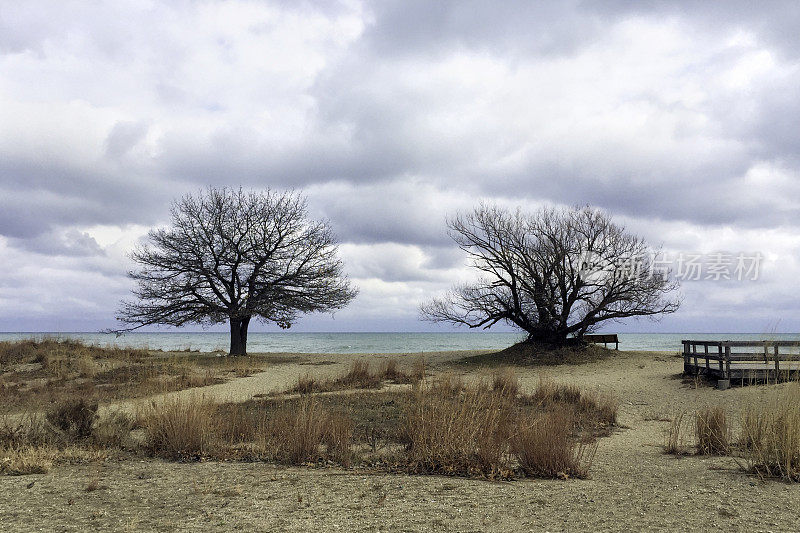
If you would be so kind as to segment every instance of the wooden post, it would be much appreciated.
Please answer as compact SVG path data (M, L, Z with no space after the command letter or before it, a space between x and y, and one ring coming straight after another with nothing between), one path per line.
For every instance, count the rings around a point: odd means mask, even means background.
M723 360L723 352L722 345L720 342L718 345L718 353L719 359L718 361L720 373L724 375Z
M779 349L777 343L774 347L775 370L775 376L776 382L778 381L780 368L779 361L780 360Z
M688 374L689 358L689 345L688 341L683 340L685 341L682 341L683 345L684 367L684 375Z
M697 353L697 345L693 343L692 347L692 351L694 364L694 368L695 374L699 374L699 369Z
M725 348L725 360L726 358L725 365L726 363L725 375L726 379L730 380L731 376L731 365L730 354L731 354L730 350L730 346L726 345Z
M709 349L708 344L706 344L704 345L705 357L705 364L708 374L709 366L709 358L708 360L709 353Z

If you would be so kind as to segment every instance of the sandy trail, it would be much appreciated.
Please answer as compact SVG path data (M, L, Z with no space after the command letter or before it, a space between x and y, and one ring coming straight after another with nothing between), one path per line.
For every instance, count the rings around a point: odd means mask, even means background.
M266 370L246 377L234 379L223 383L164 393L148 397L115 402L105 405L102 410L121 410L132 412L137 405L153 401L160 402L167 399L203 396L215 402L245 402L258 395L281 392L286 390L297 383L297 379L308 374L324 379L337 376L344 373L353 360L367 360L375 370L387 359L396 359L400 365L410 367L418 358L423 358L431 372L436 373L441 371L442 364L470 355L485 353L481 351L457 351L455 352L436 352L400 354L277 354L272 357L277 361Z
M670 457L660 452L667 416L701 405L722 403L734 417L746 399L765 397L776 386L755 386L719 391L677 379L683 362L669 354L621 352L618 356L591 364L518 370L523 388L534 388L542 372L556 379L614 392L621 401L620 422L627 427L600 441L590 480L530 480L501 483L432 476L391 475L336 468L290 468L258 463L206 463L178 464L152 460L57 468L47 475L0 478L0 522L6 530L48 530L79 531L89 529L168 531L282 530L289 531L670 531L682 530L796 531L800 522L800 487L774 481L762 482L741 472L732 458ZM285 388L305 372L332 375L340 372L354 356L303 356L336 360L336 365L312 366L301 361L277 365L260 374L203 389L218 399L247 399L254 394ZM436 371L444 370L446 361L463 355L439 354L428 357ZM102 488L88 493L84 490L90 479L99 479ZM458 367L454 371L471 377L477 372Z

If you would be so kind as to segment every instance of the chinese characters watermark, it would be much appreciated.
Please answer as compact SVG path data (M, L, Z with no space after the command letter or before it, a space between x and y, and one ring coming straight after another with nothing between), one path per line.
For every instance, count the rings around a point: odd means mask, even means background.
M757 281L761 273L761 264L764 257L761 252L725 252L721 251L712 253L680 252L671 253L659 252L645 256L605 259L593 252L583 253L579 259L579 268L582 276L585 280L596 282L608 276L631 278L651 277L655 275L671 275L679 281Z

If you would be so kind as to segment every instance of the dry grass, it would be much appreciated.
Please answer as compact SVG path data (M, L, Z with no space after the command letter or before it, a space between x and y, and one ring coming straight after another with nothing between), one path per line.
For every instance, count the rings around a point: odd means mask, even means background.
M431 388L432 392L445 396L454 396L468 389L462 377L452 373L443 373L436 377L431 384Z
M14 418L4 417L0 423L0 475L17 475L45 473L55 464L69 464L99 461L105 460L114 449L119 447L117 442L107 448L97 437L97 430L105 424L115 424L104 419L100 422L94 423L89 433L75 431L73 422L65 413L75 413L69 409L59 409L65 418L57 419L65 424L58 428L46 417L38 413L28 414ZM77 405L72 401L68 407Z
M515 477L518 472L528 476L543 477L587 477L595 451L594 437L608 434L616 419L617 405L612 398L571 386L542 381L536 395L517 397L518 383L513 373L505 370L494 376L491 388L483 382L468 388L460 378L449 375L442 376L427 388L420 386L414 389L404 425L408 467L413 472L467 475L504 479Z
M113 411L97 421L92 429L91 438L93 444L98 447L110 449L123 448L125 447L134 426L134 421L132 417L125 412Z
M597 447L596 443L578 443L571 437L570 430L575 424L573 411L563 408L532 417L522 423L522 428L511 438L511 448L518 460L521 469L527 476L565 479L570 477L587 478Z
M696 413L695 422L697 453L703 455L727 455L729 452L730 433L725 412L721 406L703 408Z
M376 372L373 371L369 362L361 360L353 361L347 371L335 378L327 379L318 379L308 374L299 377L297 383L284 392L288 394L296 393L306 394L354 389L378 389L382 387L385 380L400 384L416 383L425 377L424 360L420 366L416 361L411 373L407 373L401 370L396 360L390 359L383 364L381 369Z
M800 482L800 384L793 383L766 402L751 403L744 412L742 419L742 432L741 439L744 457L750 471L762 477L775 477L790 481Z
M16 475L39 474L47 473L53 467L52 453L50 450L40 447L26 446L28 447L0 449L0 475Z
M71 439L84 439L89 437L92 433L93 426L97 418L98 405L97 401L88 401L84 398L68 398L50 408L47 412L46 417L48 422L58 429L67 434Z
M565 405L569 406L577 415L575 419L578 426L584 426L588 420L589 427L596 424L601 427L610 428L616 424L619 404L617 399L612 395L592 390L584 390L573 384L567 384L554 381L540 375L538 384L533 394L524 397L524 401L538 405L542 410L550 410Z
M280 408L267 419L266 432L262 445L277 461L292 464L303 464L329 458L347 466L350 462L350 446L352 438L353 425L350 420L340 415L332 414L319 405L313 397L306 397L294 406Z
M412 382L416 382L424 380L426 376L427 366L426 362L424 357L420 357L416 358L412 366L412 369L410 375Z
M87 345L75 340L46 338L42 340L0 341L0 365L40 363L45 368L68 368L82 361L100 359L118 359L122 360L148 357L148 351L115 347L103 348Z
M664 453L675 455L689 455L691 452L691 448L686 441L687 430L686 425L686 412L682 411L670 419L670 425L667 430L664 448Z
M516 397L519 392L519 382L516 373L510 368L506 367L494 372L492 379L492 390L507 395Z
M587 409L592 394L581 392L576 396L555 393L550 395L547 405L507 393L516 379L508 374L502 380L507 386L494 389L485 383L467 387L459 377L445 376L429 384L418 383L413 388L388 392L270 398L207 408L196 398L194 406L162 407L149 415L170 419L170 423L146 423L148 453L181 459L200 458L267 460L288 464L308 464L331 462L346 466L354 463L380 469L421 474L442 474L498 479L511 479L522 476L553 477L586 477L594 451L594 437L608 431L599 408ZM154 429L160 436L172 431L174 436L157 439L149 435Z
M213 404L204 397L195 396L187 399L175 398L158 403L151 402L137 413L137 424L145 429L147 435L146 448L151 454L173 459L196 459L206 454L211 443L213 423Z
M380 375L372 373L369 362L360 360L354 360L346 373L335 380L336 385L344 389L353 388L369 389L376 388L380 388L382 384L382 380Z
M508 455L508 440L512 431L514 413L512 401L505 395L493 393L483 388L465 389L454 395L455 387L444 386L440 385L429 388L418 387L412 393L403 430L404 440L407 446L407 468L414 473L437 473L451 475L479 476L494 479L507 479L513 477L513 466Z
M234 357L219 357L195 354L185 355L152 354L145 350L93 346L70 340L55 339L0 342L0 412L21 412L34 409L45 409L70 397L81 397L91 401L105 401L146 396L159 393L220 383L230 378L248 375L267 366L267 360L256 356Z
M146 431L145 452L151 455L180 460L198 460L203 458L232 459L265 459L287 464L303 464L326 460L331 460L346 466L350 464L353 425L350 420L326 409L313 397L307 395L296 402L284 402L274 404L272 409L253 409L253 404L214 405L201 395L187 398L171 400L157 404L152 403L139 413L138 422Z
M109 413L98 420L96 402L75 398L54 406L46 415L33 415L0 425L0 456L3 474L41 472L56 463L101 459L116 450L180 460L267 460L285 464L334 463L347 467L354 463L393 472L432 473L510 480L522 476L555 477L586 477L593 456L594 438L608 431L616 415L616 404L604 404L600 394L544 381L533 396L520 395L518 380L511 370L502 369L490 380L469 387L460 376L444 375L430 383L414 379L413 387L394 391L317 396L313 394L219 405L200 395L179 397L141 405L134 420L122 413ZM424 366L408 375L390 360L375 372L366 362L355 362L343 375L332 381L348 388L424 375ZM305 389L314 392L318 382L309 378Z

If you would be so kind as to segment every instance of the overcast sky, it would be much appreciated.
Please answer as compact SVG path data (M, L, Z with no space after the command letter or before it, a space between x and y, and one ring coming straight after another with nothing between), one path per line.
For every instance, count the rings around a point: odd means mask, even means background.
M0 12L0 331L91 331L114 326L114 310L130 290L128 251L151 227L166 224L171 200L209 185L303 190L315 217L328 219L342 242L341 255L361 295L343 312L302 319L298 331L424 331L433 327L417 320L418 303L468 276L463 257L446 236L444 218L485 199L530 209L546 204L597 206L668 254L763 254L758 280L684 281L682 310L659 322L643 321L609 326L613 331L716 332L800 332L800 5L796 2L623 2L472 2L468 1L296 2L47 2L2 0Z

